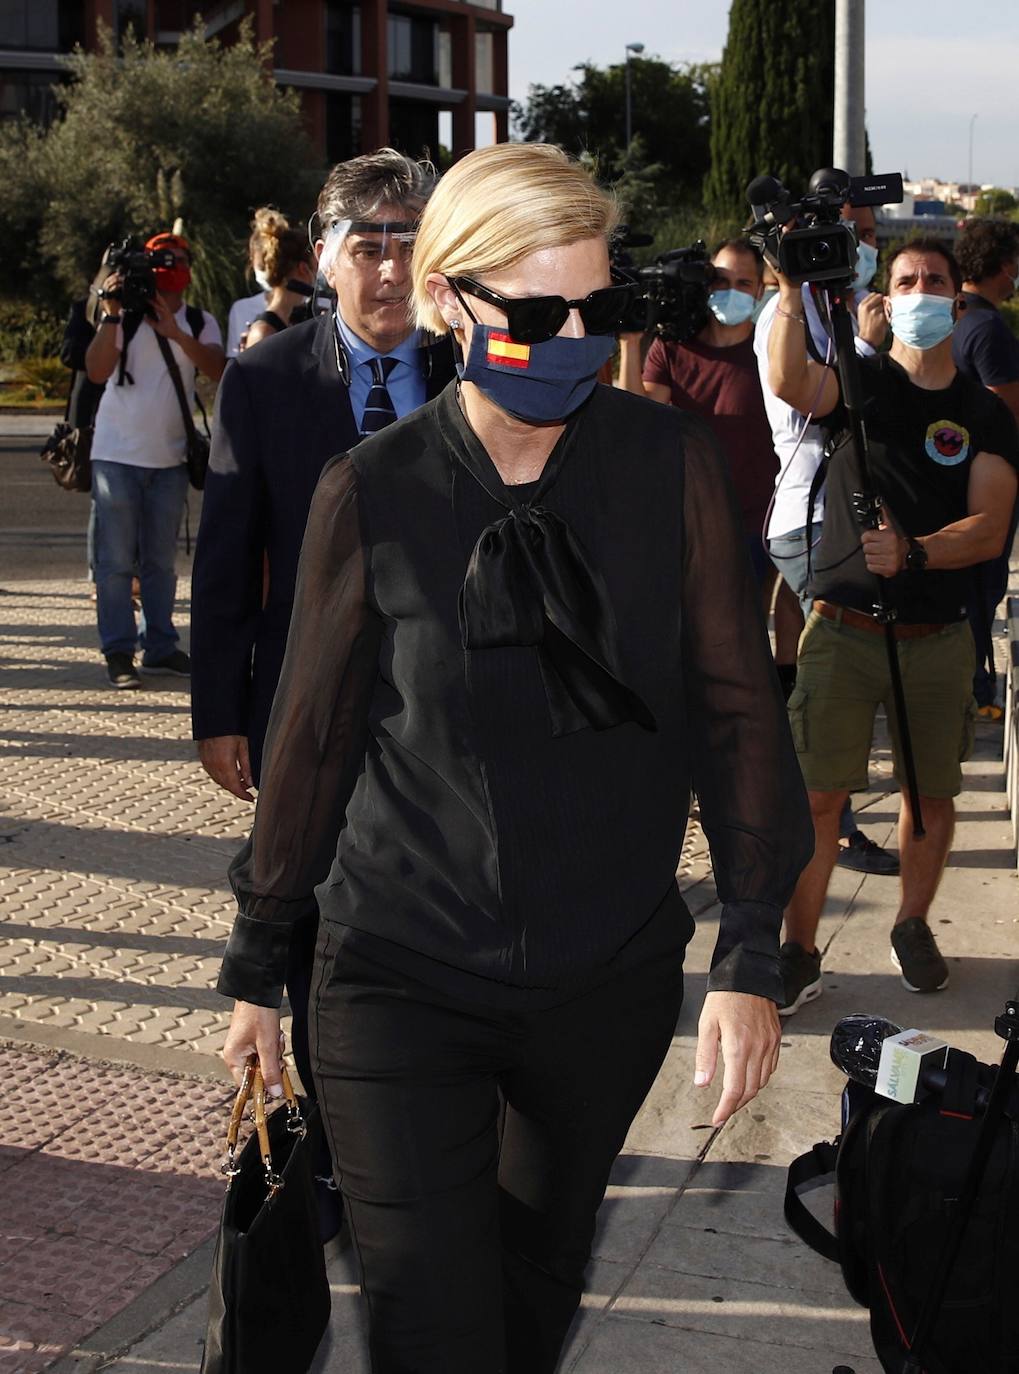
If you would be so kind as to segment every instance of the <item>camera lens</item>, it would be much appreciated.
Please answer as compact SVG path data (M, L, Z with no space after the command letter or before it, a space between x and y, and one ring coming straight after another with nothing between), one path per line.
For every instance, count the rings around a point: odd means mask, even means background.
M811 241L808 259L811 266L823 267L831 259L833 250L831 245L826 239Z

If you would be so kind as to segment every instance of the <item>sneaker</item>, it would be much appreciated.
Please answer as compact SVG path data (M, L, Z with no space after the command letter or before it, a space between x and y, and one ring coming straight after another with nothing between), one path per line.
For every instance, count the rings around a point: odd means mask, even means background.
M899 858L870 839L861 831L857 830L849 836L847 844L840 846L837 862L839 866L863 873L890 876L899 875Z
M804 1005L821 996L823 989L820 954L818 950L808 954L798 942L788 941L780 947L780 965L784 991L784 1001L777 1009L780 1016L785 1017L793 1014Z
M107 674L110 684L116 689L137 689L141 687L140 677L134 665L133 656L126 653L111 653L106 656Z
M916 993L941 991L949 982L949 969L937 946L934 936L926 922L917 916L895 925L891 933L891 961L901 972L903 985L909 990Z
M191 673L191 661L187 654L179 650L174 650L169 656L156 662L148 663L143 660L140 671L144 674L151 675L165 675L181 677L189 677Z

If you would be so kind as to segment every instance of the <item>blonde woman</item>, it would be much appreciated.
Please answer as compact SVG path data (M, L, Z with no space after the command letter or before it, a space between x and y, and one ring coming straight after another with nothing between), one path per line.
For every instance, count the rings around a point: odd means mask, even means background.
M455 335L461 379L422 409L368 439L325 469L310 515L285 666L273 710L253 836L231 869L240 907L219 986L237 1001L224 1056L234 1075L254 1050L270 1084L278 1083L278 1011L291 919L345 816L329 879L316 890L322 918L310 1015L316 1081L362 1272L374 1374L551 1374L580 1297L597 1211L614 1158L671 1042L682 999L684 949L694 926L674 884L692 785L697 789L724 906L697 1050L697 1082L711 1082L720 1045L726 1068L716 1124L750 1100L775 1069L778 1053L778 934L783 906L811 850L810 820L722 458L696 420L597 383L629 294L610 277L607 244L616 209L581 167L553 148L520 143L473 152L446 174L425 211L414 250L413 301L421 327Z

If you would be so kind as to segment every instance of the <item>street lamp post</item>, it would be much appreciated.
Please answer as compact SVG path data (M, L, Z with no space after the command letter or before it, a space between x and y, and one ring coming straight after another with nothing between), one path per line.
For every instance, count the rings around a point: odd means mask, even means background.
M971 115L969 123L969 149L968 172L968 181L969 191L972 196L973 192L973 147L974 125L978 115L975 113Z
M627 44L625 51L625 108L626 130L626 150L628 154L632 140L632 118L630 60L631 54L640 55L644 50L645 45L640 42Z

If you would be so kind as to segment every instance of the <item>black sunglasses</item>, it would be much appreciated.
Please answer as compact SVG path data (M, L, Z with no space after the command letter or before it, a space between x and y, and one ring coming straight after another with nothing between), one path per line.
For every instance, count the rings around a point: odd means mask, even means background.
M446 279L473 321L478 322L463 297L462 291L498 308L506 315L508 332L514 341L525 344L535 344L549 340L559 333L574 308L578 310L587 334L612 334L620 328L634 293L634 284L618 282L611 286L594 290L582 299L568 300L560 296L521 297L505 297L467 276Z

